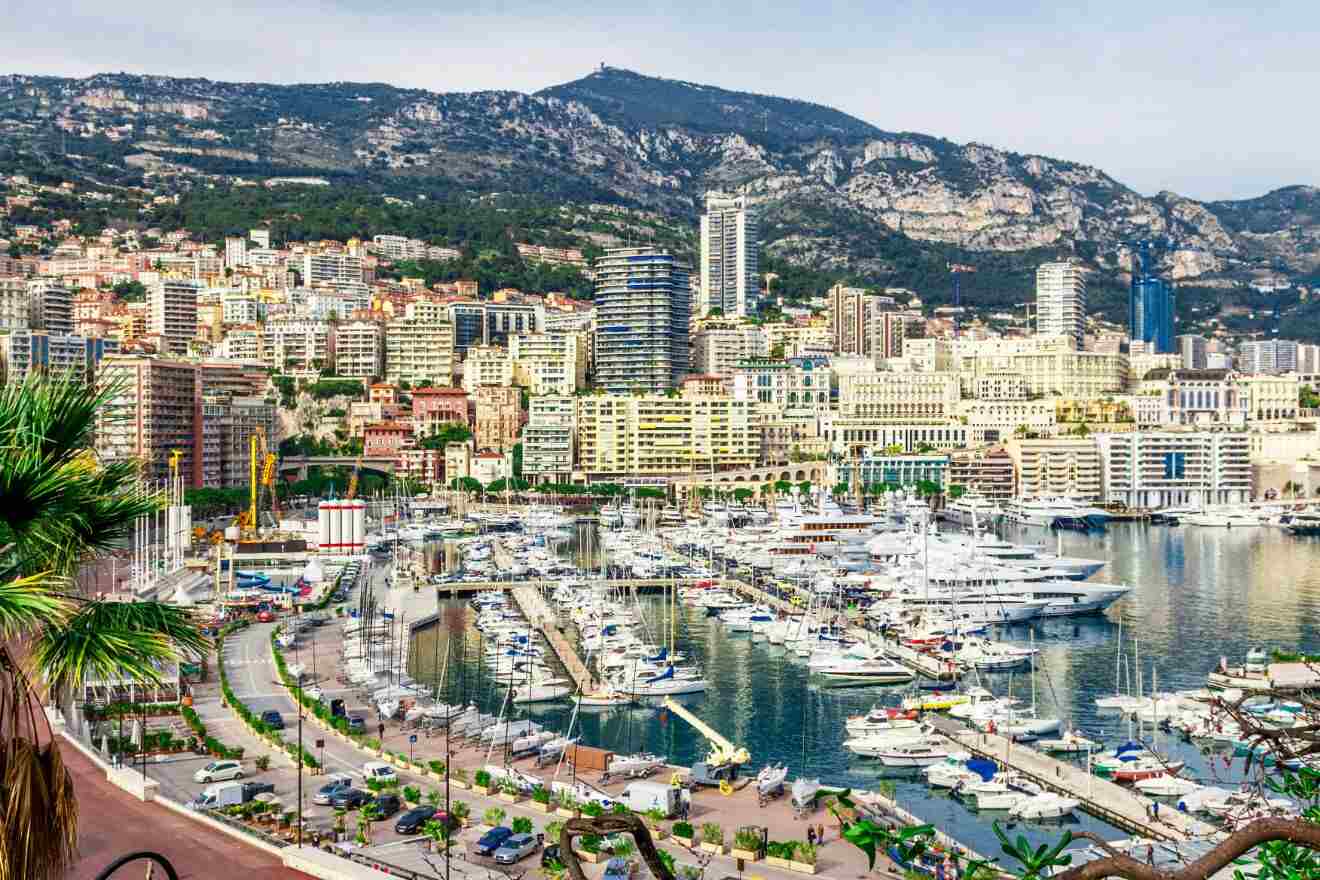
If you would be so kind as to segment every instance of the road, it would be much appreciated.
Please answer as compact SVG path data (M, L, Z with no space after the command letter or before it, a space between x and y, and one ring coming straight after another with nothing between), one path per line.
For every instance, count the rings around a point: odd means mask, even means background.
M91 880L116 858L135 851L152 850L167 856L182 878L215 878L218 865L248 880L308 880L308 875L283 867L278 857L227 836L162 807L136 799L107 782L104 771L72 746L62 746L61 754L72 775L79 807L78 860L67 875L70 880ZM121 877L142 876L146 871L143 866L122 868Z

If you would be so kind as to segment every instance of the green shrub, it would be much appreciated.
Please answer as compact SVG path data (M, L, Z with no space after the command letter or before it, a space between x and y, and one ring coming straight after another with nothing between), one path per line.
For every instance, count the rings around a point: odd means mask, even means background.
M532 790L531 798L534 802L545 805L550 804L550 792L542 785L537 784Z
M722 827L717 823L704 823L701 827L701 838L703 843L722 845L724 840L724 835Z
M433 807L438 807L442 800L442 794L437 790L430 790L426 795L426 803Z
M460 820L468 818L470 814L470 806L464 801L453 801L450 806L450 812L455 818Z
M798 842L796 849L796 854L791 858L795 861L810 865L815 865L817 857L817 845L806 842Z
M403 788L403 796L404 800L414 803L419 803L421 800L421 793L419 788L410 785Z
M513 819L511 825L511 830L516 834L531 834L533 831L533 824L531 819L523 816L518 816Z
M503 809L496 807L491 807L484 812L483 817L483 823L492 827L501 825L506 817L506 813Z
M792 860L796 849L799 844L799 841L769 841L766 845L766 856L788 860Z
M589 801L581 806L581 812L586 816L593 818L597 818L604 815L604 809L602 805L595 801Z
M683 821L674 822L672 829L673 835L690 839L694 837L694 828L689 822Z
M430 771L435 774L441 776L445 774L447 768L445 762L433 759L429 761L428 766Z
M475 785L485 788L489 788L491 781L491 776L489 772L483 769L476 772L474 776L474 781Z
M599 835L585 835L578 838L578 846L585 852L595 854L599 853L602 839Z
M616 815L627 815L631 812L627 805L621 802L615 802L611 809L612 813Z
M760 851L762 840L761 834L749 828L742 828L735 832L734 839L734 845L736 849L747 851Z

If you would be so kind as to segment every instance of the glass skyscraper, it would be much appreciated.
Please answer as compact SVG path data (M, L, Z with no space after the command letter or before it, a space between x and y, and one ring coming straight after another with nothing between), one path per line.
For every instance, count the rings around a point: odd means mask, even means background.
M1149 242L1142 241L1138 246L1138 271L1134 271L1130 291L1129 320L1131 340L1148 343L1155 353L1172 353L1176 351L1175 313L1176 295L1172 285L1166 280L1153 273Z

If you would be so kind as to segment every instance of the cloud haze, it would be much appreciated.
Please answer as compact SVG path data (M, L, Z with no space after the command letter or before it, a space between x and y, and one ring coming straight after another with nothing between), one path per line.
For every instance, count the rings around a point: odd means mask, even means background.
M1287 1L1257 6L1170 0L1160 5L1117 0L1109 4L912 2L891 7L877 3L673 2L646 9L607 10L581 2L393 3L308 2L207 4L203 13L158 0L109 4L70 0L62 4L12 0L0 32L4 72L74 76L117 71L267 82L376 81L435 90L513 89L528 92L583 76L601 61L651 74L803 99L834 106L888 130L908 130L1094 164L1143 193L1167 189L1201 199L1251 197L1290 183L1320 185L1320 120L1309 105L1320 84L1313 46L1320 27L1320 6Z

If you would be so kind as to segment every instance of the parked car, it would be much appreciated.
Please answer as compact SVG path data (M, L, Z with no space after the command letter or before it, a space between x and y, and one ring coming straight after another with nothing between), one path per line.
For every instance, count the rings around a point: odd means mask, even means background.
M266 623L273 622L275 618L273 613L267 610L264 610L257 613L256 618L257 622Z
M634 862L628 859L620 858L609 858L601 880L631 880L636 874L636 866Z
M336 774L316 791L312 799L314 804L323 805L328 805L332 803L335 796L347 790L352 788L352 779L346 774Z
M360 789L349 787L331 797L330 805L334 807L341 807L349 809L358 809L364 804L372 800L372 795Z
M531 834L522 833L510 836L504 842L494 853L494 858L497 863L512 865L533 853L537 846L537 839Z
M402 804L400 798L396 795L387 793L376 796L374 801L377 811L377 819L385 819L394 816L401 808Z
M512 829L504 826L498 826L485 833L474 846L474 852L479 855L490 856L502 846L506 840L513 835Z
M424 825L433 818L444 817L443 813L438 814L435 807L424 805L413 808L402 814L396 822L395 829L396 833L409 835L419 833Z
M393 766L384 762L373 761L363 764L363 771L364 779L369 780L376 780L382 783L394 782L398 780L398 776Z
M262 723L275 730L280 730L284 729L285 725L281 715L278 711L272 710L268 710L261 713L260 719Z
M241 762L234 760L220 760L211 762L196 771L193 776L194 781L198 783L207 783L237 779L241 779L244 774Z
M362 734L366 732L366 722L364 716L355 714L348 717L348 729L351 734Z

